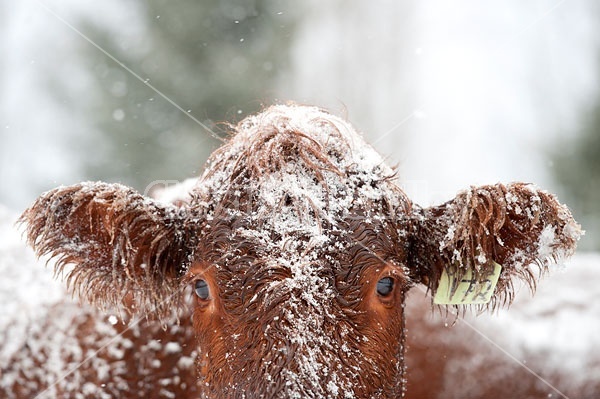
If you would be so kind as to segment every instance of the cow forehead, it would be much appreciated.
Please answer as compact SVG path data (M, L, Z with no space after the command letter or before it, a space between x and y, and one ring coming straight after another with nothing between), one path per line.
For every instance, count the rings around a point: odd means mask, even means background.
M194 193L194 205L211 223L222 219L230 219L237 224L235 234L244 236L275 252L282 252L282 247L294 246L293 241L300 241L304 248L321 248L333 244L338 236L347 232L349 219L362 218L364 223L390 218L392 210L407 210L411 203L394 183L394 172L377 152L346 122L315 107L295 106L276 106L244 120L236 127L232 139L212 155ZM300 247L283 252L302 251Z
M235 128L231 140L213 154L197 188L200 194L209 195L211 200L217 201L231 190L248 194L248 190L259 190L257 199L267 210L278 205L283 195L310 198L318 209L333 212L349 207L352 201L376 200L384 196L396 199L397 193L389 193L390 187L376 184L383 180L389 180L393 175L393 171L376 151L346 122L339 118L313 107L293 106L275 106L260 114L246 118ZM332 197L335 201L326 203Z

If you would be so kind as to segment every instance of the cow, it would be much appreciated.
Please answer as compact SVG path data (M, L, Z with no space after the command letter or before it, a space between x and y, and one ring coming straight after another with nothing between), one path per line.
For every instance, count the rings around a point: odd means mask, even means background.
M402 396L406 388L406 320L404 306L407 294L420 286L431 294L433 305L459 312L464 309L491 310L510 304L520 281L535 290L537 280L554 263L573 254L582 231L568 209L551 194L530 184L516 183L470 187L442 205L425 208L415 205L399 187L395 172L349 123L319 108L292 104L272 106L231 126L229 139L210 156L203 173L187 197L172 204L145 197L124 185L90 182L57 188L41 195L21 216L28 242L38 255L53 258L56 272L65 275L70 291L107 314L103 316L86 304L68 326L52 327L52 320L78 311L56 305L48 311L48 325L35 331L39 335L65 335L72 344L64 348L62 370L52 379L42 371L54 350L25 346L18 359L29 358L29 370L17 361L6 374L12 375L10 390L18 396L39 392L60 396L99 397L305 398L393 398ZM117 344L104 351L112 338Z

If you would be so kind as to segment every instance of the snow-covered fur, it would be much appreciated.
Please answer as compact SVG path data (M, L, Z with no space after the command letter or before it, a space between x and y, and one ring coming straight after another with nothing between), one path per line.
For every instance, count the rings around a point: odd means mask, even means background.
M536 276L547 271L550 264L558 262L571 255L581 234L579 226L575 223L567 207L559 204L554 196L530 184L514 183L506 185L498 184L490 186L473 187L460 193L452 200L442 205L425 209L415 208L409 222L411 273L435 292L443 270L456 275L459 281L467 271L472 271L476 280L484 279L494 267L490 260L500 264L504 269L495 293L487 307L494 310L499 304L509 304L513 300L515 279L521 280L530 286L531 292L535 291Z
M48 399L60 398L187 397L197 397L195 363L197 353L194 343L194 334L190 318L191 309L183 309L180 320L165 320L164 326L145 317L121 320L118 313L104 313L88 305L82 305L73 300L61 282L53 278L53 272L36 259L31 250L24 245L20 232L14 228L16 217L0 206L0 316L0 398L15 399L29 398Z
M405 327L403 305L408 290L421 283L435 293L443 270L461 275L469 269L477 279L485 279L494 260L504 267L491 306L511 301L514 279L523 279L534 288L534 267L547 268L552 261L572 254L581 231L568 210L548 193L521 183L470 188L442 206L426 209L414 206L396 184L394 172L347 122L315 107L274 106L233 126L231 139L210 157L205 171L187 200L176 206L143 197L126 187L103 183L88 183L55 189L41 196L22 216L29 242L39 254L49 254L57 260L56 268L67 273L71 288L95 305L125 309L129 315L157 316L164 323L171 325L179 307L185 318L189 294L199 282L203 288L193 304L193 329L196 339L199 396L212 398L241 397L399 397L405 388L404 375ZM378 281L391 282L391 289L382 295ZM134 395L135 387L129 386L122 395Z

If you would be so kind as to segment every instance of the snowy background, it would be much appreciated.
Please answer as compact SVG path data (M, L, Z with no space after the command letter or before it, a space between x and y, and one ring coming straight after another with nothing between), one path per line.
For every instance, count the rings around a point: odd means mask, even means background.
M437 1L305 2L300 6L278 1L208 1L195 13L165 1L41 1L0 2L0 210L6 219L23 210L39 193L58 185L93 179L124 182L143 192L154 180L181 181L200 172L203 161L218 144L198 122L219 133L216 121L236 120L272 102L289 100L323 106L349 119L397 167L408 196L425 206L452 198L457 190L471 185L521 180L535 183L559 195L565 202L577 204L578 196L556 181L553 153L571 153L572 144L583 129L584 115L598 98L599 10L593 1L506 1L483 5L474 1ZM600 346L584 331L597 331L598 313L559 313L553 320L537 318L540 332L561 325L576 325L579 330L565 331L541 349L558 346L557 357L570 352L584 354L587 348ZM599 258L590 253L569 265L573 275L600 282ZM567 286L565 290L574 297L540 302L540 306L560 306L561 301L583 303L600 299L592 286ZM590 216L575 212L588 234L582 239L582 248L598 249L600 240ZM90 42L98 45L140 77L140 81ZM150 83L181 108L181 111L146 84ZM15 298L7 286L0 286L1 293ZM534 351L539 340L526 343ZM6 245L16 246L12 234Z
M285 36L285 42L267 42L278 48L279 63L270 58L235 57L235 50L242 51L251 38L235 32L235 49L215 70L228 70L229 75L214 77L217 87L237 73L245 83L259 78L243 74L253 62L275 70L239 102L219 100L226 112L190 107L190 96L202 97L204 90L184 92L190 86L213 78L204 70L179 71L177 63L161 65L148 54L164 50L153 32L165 24L174 31L182 24L197 23L173 18L167 21L169 7L160 1L143 2L37 1L30 0L0 4L0 46L3 56L0 65L0 203L20 211L44 189L92 178L124 181L142 191L154 179L182 180L198 173L206 156L217 144L206 131L168 103L169 114L163 114L147 106L162 99L80 35L87 36L118 59L151 84L164 75L167 81L157 88L202 122L238 119L272 101L295 101L323 106L350 119L391 162L399 165L400 177L412 199L426 205L450 198L461 188L474 184L527 180L562 195L563 188L554 181L551 153L577 134L582 115L597 94L598 40L597 24L600 14L592 1L507 1L483 7L474 1L444 2L315 2L293 8L282 2L261 1L262 8L225 12L232 29L259 15L269 15L272 28L268 34ZM106 152L107 142L117 140L110 134L131 119L145 119L149 130L137 140L116 144L138 154ZM143 102L137 97L128 100L141 111L136 114L111 101L136 95L136 85L144 87ZM143 175L152 163L170 174ZM179 40L193 48L199 39L183 35ZM176 129L191 131L192 140L183 141ZM153 121L160 116L176 120L172 125ZM182 85L176 80L180 71L189 80ZM210 38L201 38L202 46L211 47ZM221 43L223 52L231 51L230 43ZM168 84L181 88L182 95L172 91ZM95 102L104 100L108 108L99 108ZM185 152L193 139L194 152ZM118 133L124 136L139 125ZM147 163L136 162L136 157L145 158Z

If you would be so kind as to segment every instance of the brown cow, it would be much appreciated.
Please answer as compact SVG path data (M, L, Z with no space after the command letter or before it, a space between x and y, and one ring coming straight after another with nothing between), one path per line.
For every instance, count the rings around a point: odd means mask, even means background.
M56 259L57 270L67 273L69 285L80 296L105 309L124 309L124 318L156 316L167 328L161 330L158 323L145 322L128 329L124 324L99 322L88 309L73 323L82 347L67 352L75 365L91 356L83 367L51 387L57 395L100 397L100 393L121 396L186 396L212 398L248 397L389 398L401 396L405 389L405 298L409 289L422 284L442 303L479 303L479 309L492 309L512 301L515 281L522 280L534 288L537 269L546 270L551 263L574 252L580 231L567 208L546 192L521 182L469 188L444 205L423 209L413 204L397 185L393 171L348 123L317 108L293 105L272 107L233 126L231 139L210 157L206 169L186 203L176 206L143 197L132 189L116 184L88 183L58 188L42 195L22 216L29 242L39 255L47 254ZM42 390L53 382L37 371L17 369L11 390L24 394ZM114 353L93 355L114 332L122 333ZM29 347L23 349L35 355L32 370L45 365L44 355ZM193 357L196 365L196 381L188 368ZM191 325L187 319L190 302L194 310ZM193 334L196 344L184 347L176 342L190 342ZM39 330L37 334L56 334L52 328ZM51 312L75 312L56 306ZM155 334L155 341L148 341L147 332Z

